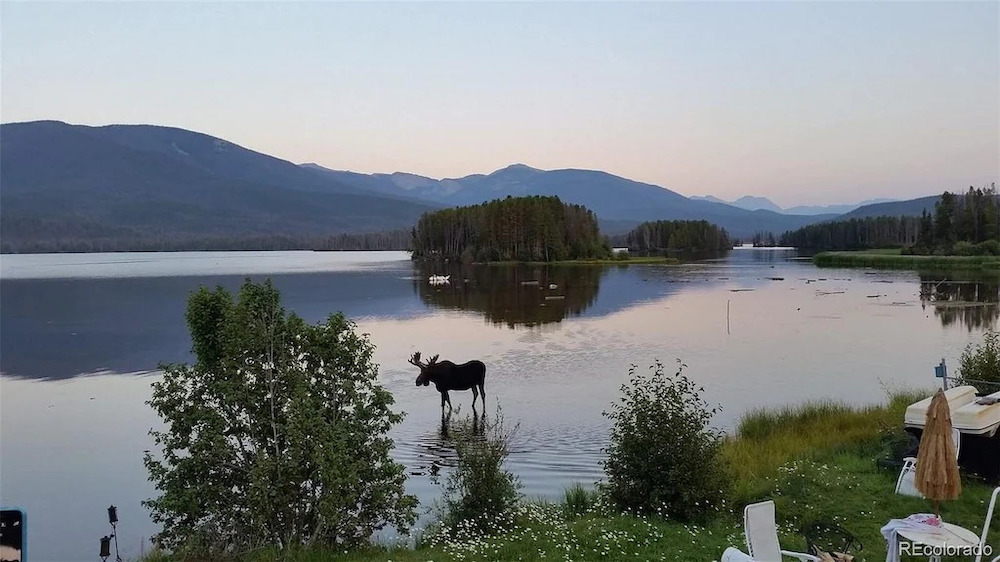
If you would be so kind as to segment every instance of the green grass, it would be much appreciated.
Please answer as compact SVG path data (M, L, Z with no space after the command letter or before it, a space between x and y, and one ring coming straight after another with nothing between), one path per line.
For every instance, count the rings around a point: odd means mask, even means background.
M930 392L903 392L894 394L887 405L853 408L843 403L821 402L777 409L752 411L745 415L738 425L737 436L727 439L723 448L723 455L735 472L736 490L733 498L739 500L753 495L760 483L773 476L781 465L791 460L812 459L840 451L854 448L897 429L900 425L906 406L931 394Z
M776 502L782 548L804 552L806 545L798 529L816 520L839 524L858 537L865 547L857 555L856 561L880 562L885 559L885 543L879 529L890 519L933 510L928 501L893 494L897 471L877 468L888 435L899 432L906 405L930 393L896 393L885 405L859 408L828 402L749 413L739 422L738 435L725 441L723 455L735 466L736 488L730 501L716 507L716 514L703 526L618 513L606 506L593 490L577 485L568 489L561 503L527 502L520 506L515 521L490 539L469 536L460 531L420 536L416 550L404 547L374 548L362 552L346 553L327 550L300 552L281 556L273 551L262 552L248 560L259 562L282 559L294 562L428 562L515 560L606 561L660 560L700 562L719 559L727 545L745 549L742 527L742 507L747 503L771 498ZM961 498L941 505L943 519L980 533L991 488L966 479ZM994 531L989 542L996 549L1000 548L1000 533Z
M917 255L901 255L898 250L869 250L856 252L822 252L813 256L813 263L820 267L864 267L894 269L993 269L1000 268L1000 256L939 256Z
M858 253L874 255L901 255L903 249L899 248L878 248L874 249L861 250Z

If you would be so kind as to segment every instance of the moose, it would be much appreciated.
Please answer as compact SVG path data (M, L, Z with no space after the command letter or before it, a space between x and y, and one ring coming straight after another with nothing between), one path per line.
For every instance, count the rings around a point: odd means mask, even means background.
M445 414L444 409L447 403L449 414L452 409L449 394L451 390L462 391L471 389L473 393L473 408L474 412L476 399L481 395L483 405L485 410L485 391L484 386L486 370L483 362L475 360L458 365L448 360L437 362L439 355L435 355L425 362L421 362L421 352L416 352L409 358L409 363L420 368L420 373L416 379L416 386L428 386L432 381L441 395L442 418Z

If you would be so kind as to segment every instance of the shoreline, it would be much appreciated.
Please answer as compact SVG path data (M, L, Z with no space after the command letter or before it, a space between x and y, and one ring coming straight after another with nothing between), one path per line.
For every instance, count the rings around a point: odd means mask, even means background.
M888 253L888 249L879 251L841 251L821 252L813 256L812 263L818 267L864 267L888 269L905 269L916 270L939 269L996 270L1000 269L1000 256L962 256L952 255L944 256L922 255L904 255L897 253Z
M928 391L895 393L883 404L853 407L836 401L809 402L797 406L764 408L745 414L736 431L725 438L720 455L734 468L732 488L725 499L702 521L687 523L657 516L626 514L609 506L590 485L567 489L564 499L543 500L523 498L515 510L515 525L491 536L441 533L434 526L416 531L416 545L376 545L350 552L325 547L283 553L269 548L235 559L247 562L262 562L280 558L293 562L396 562L518 560L600 560L623 562L639 559L690 562L717 559L729 545L743 549L743 505L772 498L776 504L779 539L783 547L802 552L807 549L800 528L811 521L840 522L862 545L859 560L884 560L887 546L879 530L889 519L928 509L927 500L896 494L893 487L900 469L883 461L899 454L896 449L907 442L901 429L906 406L932 393ZM966 528L979 530L992 486L964 477L962 497L941 505L944 518ZM181 559L155 551L139 558L139 562L167 562Z

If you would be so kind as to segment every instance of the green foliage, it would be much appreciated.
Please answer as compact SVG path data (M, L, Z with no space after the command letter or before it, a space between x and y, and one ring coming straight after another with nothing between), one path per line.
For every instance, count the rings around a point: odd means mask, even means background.
M953 270L968 269L995 268L1000 266L1000 261L991 256L916 255L905 253L898 255L876 254L861 252L822 252L813 256L813 263L820 267L861 267L915 269L923 270L940 269L949 269Z
M898 436L882 434L880 420L889 420L898 429L905 407L925 394L893 394L888 404L866 408L853 425L859 430L851 439L842 440L837 431L822 428L837 426L847 410L821 405L761 412L753 416L754 448L773 439L790 444L790 435L809 435L808 439L823 439L820 449L785 448L782 456L768 456L767 463L775 463L766 473L741 475L741 486L755 491L748 501L772 499L777 503L778 531L781 546L801 552L807 548L798 528L817 519L841 524L865 545L858 560L885 560L886 544L879 530L889 519L929 509L926 500L896 494L892 491L899 470L880 470L876 462L884 454L871 446ZM730 508L721 503L705 525L692 525L673 520L624 514L611 509L602 497L589 491L593 504L582 512L570 506L569 498L583 493L569 490L562 504L519 503L510 522L487 538L473 531L460 536L434 535L412 549L404 547L373 547L363 551L345 553L331 548L282 553L270 549L256 553L247 561L324 562L393 562L529 560L606 561L662 560L696 562L718 558L726 547L740 544L743 535L742 502ZM944 519L968 529L979 530L992 488L971 478L963 483L963 497L942 506ZM744 438L737 435L726 441L738 443ZM804 421L809 425L805 431L797 426ZM571 505L583 505L575 499Z
M625 242L630 250L641 253L662 252L701 252L727 250L733 246L725 230L707 221L676 221L655 221L642 223L626 235Z
M1000 390L1000 333L994 330L985 332L982 343L977 345L969 344L963 352L960 358L960 366L958 370L958 381L979 387L980 391L994 392ZM980 388L984 385L976 381L985 381L990 383L990 389Z
M484 413L483 419L465 418L459 422L453 432L458 461L456 466L447 477L443 499L442 525L451 532L462 530L488 534L495 530L499 521L509 520L520 497L520 484L516 476L504 467L517 427L507 428L499 407L492 421L488 421Z
M614 259L618 261L627 261L631 258L630 251L619 251L614 255Z
M1000 241L994 239L990 239L976 244L975 249L976 247L975 253L978 255L985 255L996 256L1000 255Z
M708 426L717 410L708 406L701 396L703 390L683 374L684 365L678 362L678 371L672 375L665 374L663 365L657 362L646 373L638 372L634 364L630 369L630 381L621 387L622 397L605 415L613 422L604 468L607 476L606 491L611 502L620 508L642 514L655 514L685 520L701 519L723 501L731 485L729 472L721 455L722 434Z
M780 245L823 250L857 250L873 248L884 248L910 246L916 242L920 221L919 217L865 217L867 218L825 222L806 226L795 231L787 232L780 237Z
M331 315L324 324L310 325L281 307L279 293L270 283L256 284L246 281L235 300L225 289L201 289L190 296L186 316L192 338L196 364L162 365L163 380L153 384L152 408L165 420L165 430L151 432L160 452L145 455L145 464L160 496L145 502L162 528L160 543L182 555L222 558L269 546L286 549L315 544L350 549L366 545L374 531L390 524L406 529L415 519L416 499L404 493L405 469L389 457L392 443L386 432L403 417L391 411L392 395L377 383L377 366L372 361L373 345L341 314Z
M362 233L344 233L328 236L304 234L240 235L227 235L141 234L134 232L110 233L73 230L74 234L55 227L62 221L40 221L13 217L9 220L5 217L0 230L0 253L116 252L137 251L203 251L207 250L228 251L336 250L357 251L409 250L412 237L409 230L398 230ZM4 237L6 230L12 230L17 236Z
M869 445L898 427L906 407L912 403L929 396L932 392L898 392L892 394L888 404L858 408L836 402L817 402L782 408L753 410L744 415L739 422L735 436L726 439L723 448L723 456L733 471L736 483L732 500L737 504L752 502L762 497L761 484L769 481L783 464L792 459L812 459L838 451Z
M599 232L596 216L583 206L565 204L557 197L534 196L500 199L478 205L441 210L424 214L413 229L413 258L438 258L456 260L485 262L508 261L535 261L542 262L594 258L610 258L612 248Z
M968 256L976 254L974 245L967 241L963 240L956 243L953 248L953 254L960 256Z
M581 483L575 483L564 491L563 510L566 516L572 518L582 516L593 510L598 503L599 499L599 491L585 488Z
M825 222L808 226L782 235L780 244L820 250L856 250L883 247L905 247L906 254L923 255L1000 255L1000 242L983 246L978 245L1000 238L1000 201L994 184L983 188L970 188L963 194L943 193L932 214L925 211L920 217L907 216L893 217L886 216Z

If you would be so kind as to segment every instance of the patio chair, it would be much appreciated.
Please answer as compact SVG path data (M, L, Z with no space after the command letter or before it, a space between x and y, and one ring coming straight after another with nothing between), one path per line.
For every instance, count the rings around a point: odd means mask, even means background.
M915 487L916 457L907 457L903 459L903 466L897 481L895 489L896 494L918 497L924 497ZM957 429L953 429L952 432L955 448L956 460L961 450L961 434Z
M721 562L753 562L753 559L748 555L736 548L732 547L728 547L724 552L721 559Z
M993 490L989 504L980 539L978 544L979 548L975 561L976 562L981 562L983 555L983 547L987 544L986 541L988 531L993 517L994 511L998 497L1000 494L1000 487L998 487ZM1000 562L1000 556L996 556L991 562Z
M745 536L750 559L755 562L781 562L783 556L793 557L806 562L819 562L819 558L810 554L781 550L778 539L775 517L775 505L773 501L766 501L746 506L744 513Z

